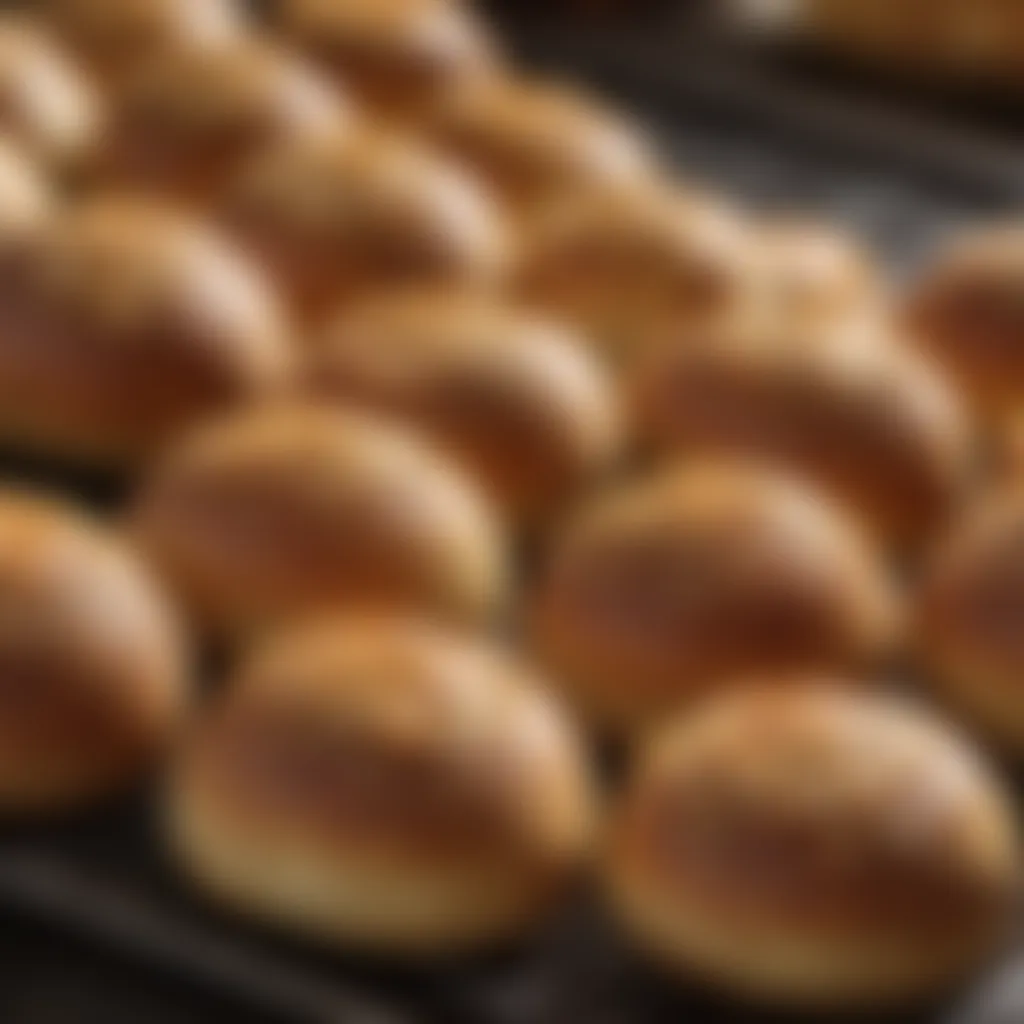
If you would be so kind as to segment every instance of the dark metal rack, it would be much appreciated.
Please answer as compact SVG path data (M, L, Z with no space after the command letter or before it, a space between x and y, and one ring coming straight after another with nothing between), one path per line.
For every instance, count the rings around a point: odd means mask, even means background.
M403 968L325 954L255 931L195 904L163 861L149 793L142 793L97 814L56 826L24 827L0 833L0 912L37 917L172 981L214 994L235 1009L225 1019L406 1024L435 1021L474 1024L749 1024L782 1020L718 1006L654 977L622 950L596 910L582 901L526 947L467 962ZM531 64L584 77L644 116L682 173L757 205L806 208L841 218L864 233L899 272L945 232L972 220L1006 213L1024 198L1024 142L893 109L843 93L812 94L768 63L731 61L676 39L582 30L577 27L561 35L519 36L519 47ZM938 1011L892 1018L900 1024L1017 1024L1024 1019L1024 986L1012 964Z

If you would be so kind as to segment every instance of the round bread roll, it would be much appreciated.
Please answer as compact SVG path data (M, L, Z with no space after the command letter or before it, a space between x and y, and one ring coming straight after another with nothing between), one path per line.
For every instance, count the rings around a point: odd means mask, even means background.
M928 363L895 345L876 343L853 346L842 332L829 340L805 337L801 329L758 326L754 328L682 332L678 339L654 351L639 367L632 386L637 430L656 450L687 454L728 453L769 460L805 475L839 499L879 537L898 544L918 543L943 520L964 487L972 456L968 421L957 399Z
M60 46L39 27L28 20L12 15L0 17L0 131L16 140L22 147L45 165L62 171L71 170L94 142L102 127L102 112L98 97L90 83Z
M433 124L436 136L446 148L475 169L512 207L529 211L584 191L624 186L651 176L652 161L635 127L569 88L496 78L459 94L441 108Z
M941 721L894 697L817 681L757 686L720 696L691 716L676 721L642 747L633 776L611 826L607 870L612 901L632 935L666 965L699 977L730 995L782 1005L843 1009L901 1003L934 995L981 961L1004 936L1017 899L1019 846L1011 804L973 750Z
M313 324L365 292L416 284L482 284L494 280L504 268L507 254L503 227L489 197L462 171L412 142L389 135L365 135L312 140L256 158L235 184L225 204L226 221L287 291L299 320Z
M425 431L461 463L513 522L533 526L550 517L609 467L618 451L618 411L609 382L575 333L501 301L449 290L430 290L371 300L341 316L329 329L321 345L312 352L307 369L307 387L312 394L396 415Z
M290 365L289 351L277 312L261 279L221 240L201 226L157 205L97 198L0 252L0 438L57 458L126 466L144 457L195 418L273 393L285 381Z
M866 312L879 303L882 291L880 276L869 255L854 238L834 227L805 219L788 217L774 219L762 224L760 235L767 301L784 323L808 323L813 325L841 321L846 317Z
M0 248L7 245L29 233L39 230L55 212L55 198L52 187L36 162L18 146L6 139L0 138Z
M142 544L201 624L225 634L237 634L323 608L398 606L478 618L496 609L505 585L502 543L484 503L448 462L404 432L359 415L326 408L278 405L241 412L202 427L173 448L142 490L133 520Z
M627 732L750 672L821 670L870 662L886 653L894 633L894 596L882 566L856 530L813 492L779 476L738 464L716 462L675 469L616 491L584 510L567 530L541 584L532 611L534 640L555 675L596 724L611 732Z
M335 75L344 86L352 88L364 103L382 115L405 120L422 116L451 97L474 88L491 74L495 59L490 39L465 5L444 0L279 0L277 24L291 41Z
M1024 259L1024 227L1012 226L977 232L948 248L923 275L908 301L905 316L910 334L917 344L939 362L971 402L977 415L986 422L998 421L1024 404Z
M4 488L0 498L0 812L21 814L57 810L99 797L134 780L157 756L179 724L186 701L186 661L176 621L147 576L115 538L74 511L43 498Z
M979 498L936 548L919 592L917 623L918 652L944 696L992 737L1017 753L1024 750L1024 502L1024 482L1018 476Z
M549 696L524 667L481 642L409 619L348 617L305 625L258 652L198 728L173 776L171 839L186 870L215 897L239 911L323 940L399 953L436 954L508 938L537 920L564 888L587 847L591 829L591 793L581 742Z
M518 291L526 301L585 328L613 358L624 358L645 346L662 331L734 313L746 305L756 278L756 249L747 230L734 215L711 201L652 188L590 192L554 205L536 218L523 243L518 274Z
M46 14L47 20L101 82L113 84L171 51L214 48L234 40L242 33L243 23L236 0L44 0L39 5Z
M94 172L106 182L168 194L189 201L215 200L241 166L255 154L277 147L285 148L308 136L343 131L351 118L350 107L328 81L288 51L264 42L247 41L214 49L177 51L153 61L129 79L118 94L112 126L94 159Z

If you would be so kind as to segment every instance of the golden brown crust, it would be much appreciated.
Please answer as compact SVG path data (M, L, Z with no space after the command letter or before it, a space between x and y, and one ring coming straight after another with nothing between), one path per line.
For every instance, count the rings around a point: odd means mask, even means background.
M638 368L632 385L634 416L639 432L654 449L681 454L732 454L762 458L803 474L842 501L876 536L900 544L919 544L943 521L966 484L972 454L969 424L956 396L927 362L878 337L853 345L845 334L822 327L775 327L759 324L743 329L685 331L653 352ZM873 334L884 335L887 329L879 324Z
M814 492L773 474L737 464L695 464L622 489L586 509L569 527L543 581L533 609L535 640L554 672L581 705L607 729L628 730L750 672L826 669L877 660L891 642L894 628L893 595L880 562L858 533Z
M491 72L495 61L492 43L466 6L441 0L281 0L277 21L285 35L337 77L344 87L351 87L364 103L379 113L405 120L426 114L449 98L477 87Z
M236 0L102 0L44 0L41 4L49 23L101 82L113 84L169 52L217 47L232 41L242 33L242 20Z
M441 457L401 431L353 413L295 405L250 410L204 426L172 449L142 492L133 520L142 542L198 619L214 629L236 633L318 609L359 606L411 606L441 613L475 617L489 614L501 599L504 582L500 540L488 511L472 488Z
M507 201L517 208L529 210L589 190L626 186L653 175L652 161L638 130L624 118L617 118L597 103L567 87L497 77L453 98L439 110L431 125L436 138L451 152L469 164Z
M300 58L265 41L249 40L213 49L177 51L154 60L127 79L117 92L113 123L95 152L92 171L102 181L135 189L140 188L195 201L214 201L243 163L256 154L320 134L344 132L353 115L343 95Z
M729 990L780 1003L826 1003L834 1008L920 996L946 984L979 959L1006 930L1015 903L1019 849L1011 804L972 749L942 723L898 699L819 679L764 680L713 700L694 715L676 721L645 743L611 828L607 863L613 899L636 937L675 968L698 973Z
M1024 241L1024 230L1017 225L973 233L944 251L921 278L906 304L905 319L910 335L921 348L937 361L969 399L977 415L986 422L999 421L1019 406L1024 395Z
M262 156L245 169L225 201L225 219L289 294L299 320L314 323L365 293L411 284L480 284L492 282L504 269L507 245L497 211L475 180L414 142L393 135L365 134L317 140Z
M768 292L766 299L773 311L786 323L815 325L866 312L879 304L883 291L879 272L868 252L855 238L836 227L797 217L777 217L762 223L760 232L763 266Z
M9 140L0 140L0 248L11 244L13 240L40 229L54 213L56 203L53 189L37 162L21 149Z
M40 26L27 18L8 15L0 19L0 130L9 135L40 161L62 171L71 169L94 142L102 128L102 111L98 95L74 62Z
M609 382L575 333L496 299L444 289L390 295L358 306L337 318L310 356L306 375L307 388L313 394L395 415L424 430L462 463L514 522L535 525L551 515L610 466L618 447L617 411Z
M1019 479L1010 479L993 491L982 495L936 546L917 597L917 650L942 693L980 728L1016 754L1024 747L1024 703L1020 698L1024 672L1024 490Z
M488 939L537 915L559 890L582 853L590 831L590 795L581 743L539 684L510 658L481 642L413 619L361 616L329 619L288 632L256 655L197 730L175 775L172 827L189 869L208 886L252 913L264 912L306 931L321 931L359 942L444 946ZM331 898L371 864L377 869L377 887L450 887L451 902L427 915L414 901L390 922L387 898L371 887L355 905L332 907ZM298 905L274 873L273 850L283 845L321 866L320 910ZM236 846L241 835L250 843L234 881L210 875L209 865L226 846ZM270 879L265 891L238 891L238 876L251 877L258 866ZM481 878L493 891L478 900ZM197 844L196 820L206 825ZM498 900L499 918L489 906Z
M654 187L585 194L555 205L533 221L524 240L518 270L518 292L525 300L586 329L606 351L618 358L629 358L664 331L672 331L684 325L733 314L749 302L757 280L756 247L736 215L711 201Z
M115 539L72 511L41 498L7 489L0 494L0 809L6 812L46 810L93 798L136 778L166 743L181 716L186 695L185 664L181 638L169 610L147 576Z
M225 243L201 226L157 205L118 200L92 200L4 251L0 290L0 431L13 442L64 458L123 463L143 457L198 417L270 394L282 385L290 366L289 350L277 311L260 278Z

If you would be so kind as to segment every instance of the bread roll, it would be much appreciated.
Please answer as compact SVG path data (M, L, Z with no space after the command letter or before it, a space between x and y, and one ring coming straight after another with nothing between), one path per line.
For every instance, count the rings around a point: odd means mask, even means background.
M360 606L411 606L443 614L482 616L495 609L504 587L501 544L488 511L475 492L445 460L405 433L356 414L314 407L279 406L245 411L201 427L171 450L142 490L134 515L135 529L144 547L200 623L216 631L236 635L316 609Z
M536 525L555 513L610 466L618 448L618 411L610 383L574 331L528 314L502 301L444 289L387 296L367 302L336 319L310 357L306 375L309 392L346 404L356 404L400 417L428 434L460 461L514 523Z
M345 88L351 87L364 103L380 115L405 120L418 118L452 96L473 89L490 73L495 60L491 42L466 5L442 0L280 0L277 23L285 36L335 75Z
M507 254L504 233L493 204L476 183L457 168L414 143L392 135L362 134L307 142L257 157L236 182L225 203L225 219L280 283L290 297L297 317L312 325L365 293L413 284L482 284L491 282L503 270Z
M0 248L5 247L26 234L40 229L55 212L55 199L51 185L36 161L32 159L17 145L7 139L0 139Z
M171 839L186 871L213 896L239 911L319 939L393 953L434 954L504 939L535 922L564 888L588 843L592 804L581 745L570 726L529 672L497 650L463 636L412 619L347 617L301 627L258 652L199 726L175 772L171 803Z
M837 228L806 219L789 217L771 219L761 225L760 238L767 300L783 323L818 325L842 321L846 317L863 315L878 305L882 297L881 276L870 255L853 237Z
M1024 750L1024 707L1020 687L1024 663L1024 483L1018 476L980 496L936 546L918 598L918 651L933 680L950 702L992 737L1016 753Z
M82 156L94 142L102 127L102 107L94 88L75 63L41 27L28 19L9 14L0 18L0 131L11 137L44 165L61 172L75 169Z
M828 669L873 661L886 651L894 632L894 599L882 567L859 533L817 495L781 477L737 464L718 462L673 469L613 492L587 508L568 527L541 584L532 611L535 643L556 677L598 725L612 732L630 731L750 672Z
M190 422L215 411L260 398L280 387L289 367L289 348L274 305L261 279L221 240L201 226L157 205L101 198L86 202L44 229L0 251L0 438L62 460L128 465L145 456Z
M567 87L496 78L476 88L462 92L438 110L433 126L436 137L448 150L469 164L512 206L526 213L584 191L624 186L641 181L652 173L652 161L636 127Z
M853 345L841 331L827 340L828 328L780 328L759 324L751 329L688 331L651 354L638 369L632 387L637 429L656 450L685 454L737 454L765 459L807 476L847 506L877 536L898 544L919 543L945 519L968 477L972 455L969 423L956 395L928 363L895 345L877 341Z
M165 602L128 552L100 527L58 503L7 488L0 491L0 813L54 812L101 796L134 780L154 759L179 723L186 697L186 669L181 637Z
M112 127L93 158L93 173L107 183L166 194L189 201L207 201L219 198L221 191L249 158L267 149L290 146L305 137L344 131L352 118L351 108L340 92L298 57L268 43L248 41L212 49L177 51L155 60L129 78L118 92Z
M734 215L712 201L651 188L583 194L552 206L533 222L524 241L518 269L518 291L527 302L585 328L612 359L628 360L660 333L705 320L730 315L749 302L757 279L757 251L749 232Z
M1024 278L1024 227L1012 226L980 231L960 240L944 251L924 273L908 300L905 315L910 334L924 351L937 360L969 399L977 415L988 423L1001 420L1024 402Z
M44 0L38 6L44 11L48 21L101 83L114 84L169 52L193 49L212 49L232 41L241 34L243 27L239 4L234 0Z
M991 953L1010 922L1018 888L1019 844L1010 801L971 749L940 721L898 699L823 683L775 683L721 696L692 716L677 720L642 747L631 782L610 830L608 875L613 902L631 934L665 964L709 983L730 996L806 1009L875 1009L935 995Z

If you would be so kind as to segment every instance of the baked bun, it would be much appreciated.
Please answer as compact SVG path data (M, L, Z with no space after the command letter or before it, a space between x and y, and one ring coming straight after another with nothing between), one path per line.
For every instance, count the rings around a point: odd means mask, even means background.
M186 668L181 639L172 615L146 575L114 538L79 514L46 499L5 488L0 495L0 813L31 813L60 809L102 796L134 780L164 747L181 718L186 698Z
M637 430L654 449L682 454L734 454L766 459L805 475L846 505L879 537L899 544L918 543L942 522L963 488L971 463L970 431L957 397L928 363L897 345L879 340L853 345L842 331L829 340L827 327L811 329L812 338L793 326L780 328L763 324L741 329L690 330L652 353L639 367L632 387Z
M461 463L513 522L535 525L555 513L610 466L618 450L618 412L610 383L575 332L526 313L500 300L444 289L381 297L362 304L336 319L310 357L306 377L310 393L396 415L425 431Z
M869 662L884 654L893 636L894 599L882 566L858 532L814 493L774 474L731 463L693 464L626 487L585 508L567 530L548 567L533 608L534 640L555 675L597 724L614 731L631 730L736 678L753 672L818 670Z
M868 252L850 235L832 226L801 218L787 217L771 219L761 225L760 236L765 284L773 311L785 323L808 323L812 325L842 321L845 317L861 315L879 305L883 292L880 274Z
M628 358L664 330L733 313L747 302L756 278L756 246L737 217L712 201L652 188L588 192L553 205L534 220L522 245L517 289L525 300L586 329L613 358Z
M289 146L308 136L343 131L353 116L348 104L329 82L292 53L268 43L248 41L213 49L178 51L153 61L131 77L119 91L113 125L94 158L94 173L111 184L151 190L193 201L214 200L247 160L263 150Z
M284 287L299 318L312 324L365 292L415 284L476 284L492 281L505 266L506 244L498 214L488 196L461 170L411 141L389 135L367 134L321 139L266 153L244 170L227 199L224 213L229 224Z
M978 415L987 422L1001 419L1024 403L1024 305L1020 297L1024 289L1024 227L1014 226L981 231L964 238L944 252L923 275L907 304L906 321L911 335L922 348L937 360L969 399Z
M624 186L650 176L652 160L635 127L568 87L497 78L460 93L440 109L433 124L436 137L452 153L469 164L512 206L528 211L582 192Z
M476 493L442 457L405 433L356 414L323 408L275 406L242 412L203 426L171 450L143 489L133 519L140 540L200 623L219 631L236 634L322 608L361 606L411 606L454 615L481 616L495 609L504 585L501 543L490 516Z
M277 23L287 38L333 73L345 87L351 87L364 103L379 114L405 120L423 115L452 96L474 88L491 73L495 59L490 39L465 5L444 0L279 0Z
M55 212L55 196L49 181L37 163L18 146L6 139L0 138L0 249L27 233L39 230Z
M608 874L613 903L633 936L666 965L699 977L731 996L805 1008L862 1009L932 997L979 963L1006 933L1018 892L1019 847L1011 804L973 750L941 721L894 697L817 681L764 684L722 696L648 740L640 752L636 769L610 830Z
M98 96L77 65L43 29L27 19L8 14L0 18L0 131L17 141L26 151L47 166L63 172L75 169L82 156L94 142L102 126L102 112Z
M102 83L113 84L169 52L219 47L241 35L243 27L239 4L234 0L43 0L39 5L45 12L48 22Z
M562 891L588 844L591 822L589 785L580 741L539 683L509 656L467 637L408 619L355 617L305 625L258 652L197 729L173 777L171 839L186 870L211 894L235 909L316 938L389 952L433 954L507 938L536 921Z
M42 231L0 251L0 437L59 459L126 464L142 458L191 421L217 410L259 398L280 386L289 366L287 342L262 280L221 240L201 226L159 206L126 201L99 199L86 202Z
M918 650L933 679L950 701L990 735L1015 751L1024 751L1024 702L1021 691L1024 665L1024 482L1017 476L979 498L936 548L922 584L918 605Z

